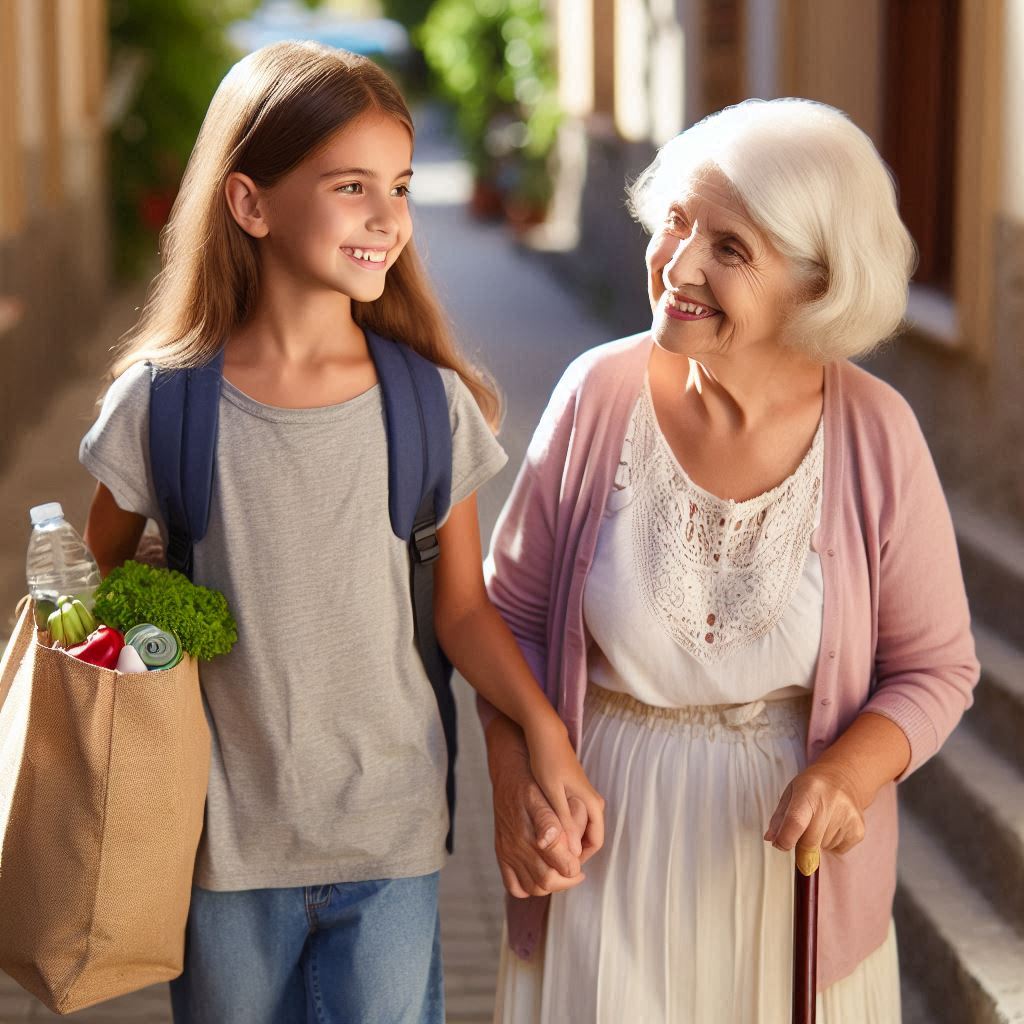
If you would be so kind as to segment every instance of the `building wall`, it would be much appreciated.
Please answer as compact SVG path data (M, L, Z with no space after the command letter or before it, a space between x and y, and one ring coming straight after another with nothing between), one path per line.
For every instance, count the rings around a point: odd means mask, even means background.
M0 378L0 436L11 440L42 414L48 397L74 369L76 340L95 324L106 299L109 281L108 226L102 100L106 71L106 0L0 0L0 173L0 299L16 303L19 312L0 327L5 372ZM10 440L0 447L0 466L7 458Z
M1004 155L1002 181L1002 204L1008 218L1017 224L1024 223L1024 113L1024 3L1012 0L1006 5L1006 30L1003 37L1005 49L1002 62L1003 80L1003 94L1005 106L1004 123L1008 128L1004 136Z

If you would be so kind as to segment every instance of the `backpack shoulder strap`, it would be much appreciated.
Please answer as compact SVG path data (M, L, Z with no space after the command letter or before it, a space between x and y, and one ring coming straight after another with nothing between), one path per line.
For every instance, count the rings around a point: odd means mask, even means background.
M424 498L433 494L434 517L439 520L447 514L450 502L452 465L450 424L447 399L440 372L434 364L405 345L366 331L367 341L381 384L389 451L389 512L393 533L408 542Z
M156 498L168 531L167 565L191 578L193 569L193 547L205 535L209 518L216 450L223 357L223 349L203 367L170 370L151 365L149 441L151 471Z
M433 620L434 565L440 553L435 529L450 507L452 467L451 432L447 399L441 374L434 364L402 344L365 332L381 385L387 435L389 470L389 511L393 532L409 544L410 586L416 644L437 703L448 752L446 788L449 813L449 830L446 840L447 851L452 852L455 797L454 769L457 752L456 710L451 684L452 667L437 642Z

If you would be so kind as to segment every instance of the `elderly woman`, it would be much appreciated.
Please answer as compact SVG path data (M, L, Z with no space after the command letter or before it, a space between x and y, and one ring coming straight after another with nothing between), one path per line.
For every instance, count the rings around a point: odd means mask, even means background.
M822 852L818 989L821 1024L889 1024L900 1020L898 964L891 912L896 874L896 784L935 753L969 704L978 671L950 516L925 442L908 404L892 389L852 363L893 333L904 312L914 246L898 215L893 184L870 140L839 111L807 100L750 101L712 116L668 143L631 189L632 209L652 234L646 259L653 322L650 332L601 346L574 362L553 394L498 526L488 567L490 592L574 739L589 777L607 801L606 840L583 880L578 868L602 839L560 836L528 776L522 741L507 721L483 709L496 802L497 852L511 900L495 1020L587 1024L778 1024L790 1017L793 848Z

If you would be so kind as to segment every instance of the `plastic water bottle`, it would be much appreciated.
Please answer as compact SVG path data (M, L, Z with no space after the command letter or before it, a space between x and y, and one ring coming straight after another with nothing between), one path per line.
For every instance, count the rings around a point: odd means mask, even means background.
M59 595L77 597L92 611L94 592L102 580L96 561L80 535L64 518L61 503L52 502L30 508L30 517L33 527L28 546L26 561L26 573L29 592L35 601L55 603Z

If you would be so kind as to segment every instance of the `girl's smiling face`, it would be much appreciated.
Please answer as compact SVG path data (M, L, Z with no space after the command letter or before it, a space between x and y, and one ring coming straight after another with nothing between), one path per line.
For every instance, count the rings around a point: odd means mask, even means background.
M649 296L654 314L652 332L656 344L669 351L698 359L781 340L787 313L798 299L800 290L791 265L749 217L724 175L714 167L695 174L676 201L670 202L663 221L649 243L646 256Z
M261 195L260 205L265 228L259 243L265 271L272 267L315 287L328 288L362 302L372 302L382 295L386 275L413 234L408 199L411 175L412 142L408 129L396 119L371 112L342 130Z

